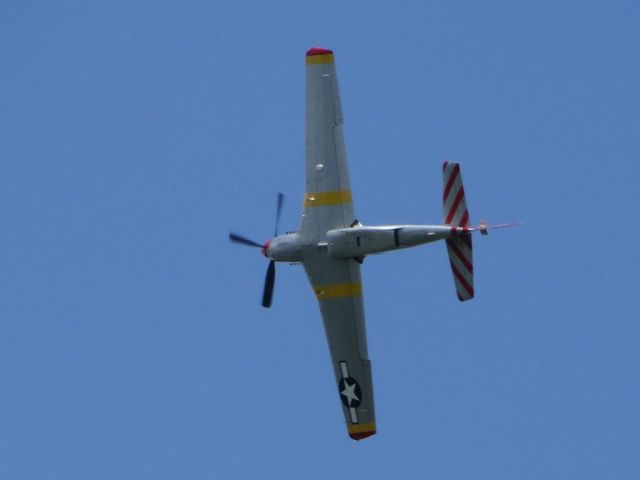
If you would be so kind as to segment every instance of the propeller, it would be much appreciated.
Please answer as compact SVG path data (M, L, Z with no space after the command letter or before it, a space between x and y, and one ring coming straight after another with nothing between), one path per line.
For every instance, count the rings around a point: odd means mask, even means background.
M271 308L274 287L275 279L275 260L270 260L265 279L265 283L263 293L262 306L266 308Z
M275 260L270 260L265 279L262 301L262 306L266 308L270 308L272 303L273 293L275 281ZM267 251L269 243L261 244L236 233L230 232L229 237L230 241L246 246L261 248L264 255L267 256ZM278 236L278 229L284 200L284 196L282 193L278 193L277 197L276 214L274 236Z
M232 242L254 247L262 248L263 245L260 244L254 241L242 236L232 232L229 234L229 238Z
M284 194L278 191L277 200L276 219L274 236L278 236L278 229L280 221L281 214L284 198Z

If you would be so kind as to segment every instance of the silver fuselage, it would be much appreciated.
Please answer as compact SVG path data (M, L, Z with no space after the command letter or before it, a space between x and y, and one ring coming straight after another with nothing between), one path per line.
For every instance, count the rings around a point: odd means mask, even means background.
M470 232L473 228L461 227L453 227L449 225L401 225L367 226L359 225L351 228L334 229L327 232L325 240L314 244L307 244L299 234L293 233L277 236L270 241L265 253L270 259L280 262L302 262L303 251L310 247L326 248L330 258L362 258L368 255L381 253L411 247L444 239L459 233Z

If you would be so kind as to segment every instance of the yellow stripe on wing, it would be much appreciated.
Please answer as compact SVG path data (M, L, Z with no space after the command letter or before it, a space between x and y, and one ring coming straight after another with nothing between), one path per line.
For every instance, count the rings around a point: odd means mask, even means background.
M362 296L362 287L360 281L355 283L346 283L323 285L317 285L313 287L315 293L318 299L320 300L358 296Z
M336 205L352 203L352 196L350 190L342 190L338 191L323 192L311 193L306 193L304 197L304 208L314 207L319 206Z
M327 64L334 63L334 55L331 53L327 54L313 55L306 57L306 64L309 65Z
M353 424L348 426L348 433L351 438L358 441L368 437L376 433L376 423L368 423L366 424Z
M352 424L348 426L348 432L351 433L376 432L376 424L374 423L368 423L366 424Z

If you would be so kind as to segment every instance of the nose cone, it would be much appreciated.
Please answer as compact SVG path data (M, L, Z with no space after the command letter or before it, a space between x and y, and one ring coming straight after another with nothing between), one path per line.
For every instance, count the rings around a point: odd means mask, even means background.
M268 251L271 241L270 239L269 241L265 242L261 249L263 255L267 258L269 258L268 253Z

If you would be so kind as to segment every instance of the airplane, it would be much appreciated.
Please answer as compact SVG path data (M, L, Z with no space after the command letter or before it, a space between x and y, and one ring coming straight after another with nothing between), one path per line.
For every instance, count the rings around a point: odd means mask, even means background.
M472 232L487 235L489 229L510 226L514 224L488 225L483 221L477 226L469 226L469 218L459 164L447 161L443 162L443 223L435 225L397 225L365 226L355 218L343 137L343 119L333 50L313 47L306 52L306 177L301 224L298 232L279 235L278 229L284 197L280 192L277 197L275 235L263 245L233 232L228 235L232 242L259 248L269 261L263 293L262 307L271 307L275 280L275 262L301 263L319 304L348 434L353 440L361 440L377 433L371 367L367 349L362 285L360 268L366 256L415 246L440 240L445 241L457 296L460 301L470 300L474 295L472 244Z

